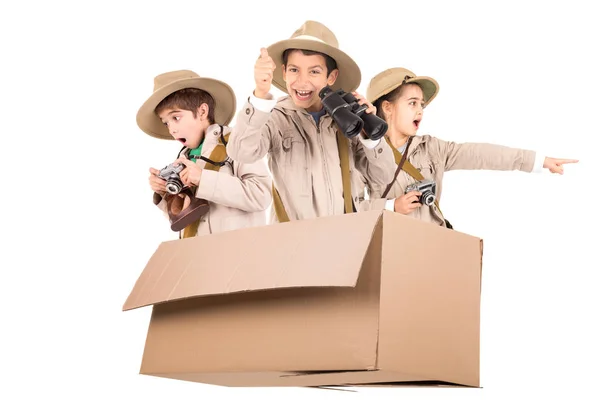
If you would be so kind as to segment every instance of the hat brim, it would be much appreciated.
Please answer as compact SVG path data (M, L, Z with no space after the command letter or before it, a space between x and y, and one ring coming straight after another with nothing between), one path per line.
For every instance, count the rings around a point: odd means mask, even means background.
M138 111L136 118L137 123L140 129L150 136L161 139L174 140L166 127L155 113L155 109L159 103L171 94L179 90L187 88L195 88L203 90L209 93L215 101L215 109L214 111L215 123L222 125L227 125L232 120L235 113L236 105L236 99L235 94L231 87L225 83L215 79L198 77L200 78L189 78L174 81L156 90L143 104Z
M335 82L331 87L335 90L341 89L346 92L354 91L359 87L361 80L361 72L354 60L345 53L337 48L317 40L303 39L288 39L275 43L267 48L269 55L273 60L276 66L273 76L272 84L287 94L287 88L283 76L282 66L283 62L283 52L288 49L296 49L316 51L327 55L333 58L336 62L339 73Z
M439 91L439 85L436 80L430 77L422 76L416 76L418 77L411 78L405 81L401 80L396 84L392 85L388 87L376 94L371 97L373 98L368 99L372 104L378 99L383 96L391 92L403 84L410 83L414 83L418 84L421 88L423 92L423 100L427 106L437 95Z

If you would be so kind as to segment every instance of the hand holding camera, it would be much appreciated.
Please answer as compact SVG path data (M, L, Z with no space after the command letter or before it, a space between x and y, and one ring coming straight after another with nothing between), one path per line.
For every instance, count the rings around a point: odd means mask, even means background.
M209 209L209 204L207 200L195 197L194 192L189 187L198 185L200 180L202 169L192 161L182 157L170 164L159 170L150 167L151 175L149 179L151 188L157 193L164 197L167 203L167 211L171 225L172 231L180 231L193 222L198 220L201 216L207 213Z
M194 186L198 186L202 172L201 168L193 162L183 157L181 158L159 170L150 167L150 173L149 182L152 190L161 195L168 193L172 195L179 194L185 187Z
M176 162L168 165L163 168L157 173L156 177L164 182L164 190L170 194L175 195L181 192L185 185L180 178L180 173L184 170L184 165ZM152 187L152 181L151 184Z
M421 193L417 191L410 191L395 199L394 204L394 211L405 215L409 214L422 205L419 200Z
M198 165L192 161L184 157L177 159L176 161L182 168L181 172L179 172L179 176L185 187L186 186L198 186L201 178L202 172L202 168Z
M149 171L150 172L149 181L150 186L153 192L157 193L163 197L167 192L166 185L166 181L158 176L160 171L154 168L150 168Z
M429 206L435 203L436 197L436 183L432 180L422 180L407 186L405 190L405 194L395 199L394 204L394 211L406 215L423 205Z
M436 197L436 185L435 181L431 180L422 180L407 186L404 193L415 192L421 193L420 194L418 201L423 205L429 206L435 203Z

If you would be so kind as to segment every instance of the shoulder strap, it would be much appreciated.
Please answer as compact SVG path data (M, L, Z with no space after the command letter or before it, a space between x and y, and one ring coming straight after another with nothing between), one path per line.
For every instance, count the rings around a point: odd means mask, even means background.
M224 135L221 133L220 139L222 143L218 143L213 150L209 158L201 157L202 160L207 161L204 169L208 170L219 171L220 167L224 165L228 157L226 150L226 146L230 133Z
M354 205L352 200L350 175L349 150L348 140L338 129L336 133L337 139L337 143L340 160L340 164L342 176L344 205L344 213L350 213L355 212ZM272 189L273 199L273 205L277 218L279 222L289 222L290 220L288 215L284 207L280 196L273 183Z
M223 135L221 130L221 143L217 144L211 153L209 160L203 157L201 159L205 160L206 164L203 168L207 170L218 171L228 158L226 150L226 146L230 133ZM196 220L189 225L185 227L183 231L182 238L194 237L197 233L200 220Z
M289 217L286 212L284 207L280 196L273 183L272 188L273 202L273 206L278 220L280 222L290 222Z
M344 205L345 213L350 213L354 212L354 207L352 199L350 175L349 148L348 140L338 129L336 134L337 136L337 141L342 177Z
M398 165L393 178L386 188L383 194L382 193L382 198L386 198L387 195L395 182L400 171L402 169L407 157L408 152L413 136L409 137L406 148L402 156L397 149L391 144L391 142L387 136L385 136L386 141L391 148L394 154L395 161Z

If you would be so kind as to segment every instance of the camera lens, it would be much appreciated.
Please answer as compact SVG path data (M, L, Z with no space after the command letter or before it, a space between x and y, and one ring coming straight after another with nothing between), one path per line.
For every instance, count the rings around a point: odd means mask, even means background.
M430 191L426 191L422 193L421 197L421 201L423 205L429 206L435 202L435 195Z
M182 185L180 182L174 181L168 181L166 184L166 190L171 194L177 194L181 191L182 187Z

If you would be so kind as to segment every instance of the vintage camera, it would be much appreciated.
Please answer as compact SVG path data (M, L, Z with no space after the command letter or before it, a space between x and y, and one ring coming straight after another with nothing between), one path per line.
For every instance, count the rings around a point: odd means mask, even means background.
M406 186L405 194L412 191L417 191L421 193L420 197L419 202L424 205L429 206L435 202L436 198L436 183L432 180L422 180L410 185Z
M326 111L334 120L342 132L346 137L351 138L359 134L364 129L368 137L373 140L377 140L384 136L388 128L387 124L384 120L373 114L365 112L367 105L360 105L355 97L351 93L347 93L341 90L334 91L331 87L326 86L319 92L319 96Z
M160 170L158 176L162 179L166 181L166 188L167 192L173 195L180 193L184 186L180 178L179 173L184 169L185 165L177 163L171 163L165 167Z

